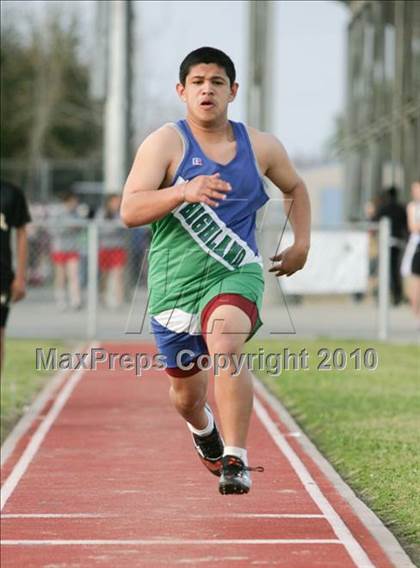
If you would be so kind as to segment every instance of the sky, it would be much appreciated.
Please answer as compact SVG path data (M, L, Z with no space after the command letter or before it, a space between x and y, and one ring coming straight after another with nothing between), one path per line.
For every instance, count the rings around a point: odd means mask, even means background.
M272 111L270 131L281 139L292 156L316 157L321 154L326 140L333 132L334 118L344 106L346 29L349 16L346 8L339 2L332 0L278 0L273 3L274 39L272 61ZM240 86L238 96L230 109L230 119L246 121L246 98L248 63L247 45L249 17L247 1L189 1L134 1L135 25L133 63L135 94L134 122L135 142L140 142L144 134L168 120L175 120L183 116L183 108L175 92L179 64L189 51L204 45L217 47L227 52L235 63ZM76 11L82 19L83 55L89 61L95 39L94 34L95 4L93 0L60 2L60 9ZM2 2L2 13L24 13L41 21L45 15L47 5L58 4L54 0L18 1L6 1Z
M272 93L273 105L270 131L281 139L291 155L314 157L321 155L326 140L333 131L335 116L344 106L347 9L340 3L332 1L281 1L273 2L274 16L274 41L272 62ZM236 101L231 105L230 116L233 120L246 121L246 98L248 63L248 2L204 2L179 1L175 2L138 2L135 13L138 23L136 38L138 68L136 92L143 103L137 106L136 123L147 124L146 132L156 127L164 120L174 120L182 115L183 109L175 93L179 63L188 52L200 46L209 45L225 50L235 62L240 87ZM161 26L164 21L172 22L170 26ZM139 129L139 138L144 137L144 131Z
M345 99L347 25L349 18L348 10L341 3L330 1L285 1L277 3L277 38L275 50L278 73L275 79L275 90L277 94L277 103L274 121L276 134L280 137L291 153L317 154L334 127L334 117L344 109Z

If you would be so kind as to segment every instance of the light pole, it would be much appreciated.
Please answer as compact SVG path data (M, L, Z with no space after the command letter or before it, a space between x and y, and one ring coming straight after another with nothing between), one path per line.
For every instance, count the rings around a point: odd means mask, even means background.
M104 164L105 193L120 193L127 175L128 159L129 128L130 108L130 56L129 52L130 44L131 9L130 0L111 0L106 3L108 15L108 33L109 40L107 54L107 82L105 106Z

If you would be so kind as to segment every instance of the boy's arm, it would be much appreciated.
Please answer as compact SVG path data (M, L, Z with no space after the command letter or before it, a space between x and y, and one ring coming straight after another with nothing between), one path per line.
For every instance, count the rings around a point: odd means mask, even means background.
M407 225L410 232L411 233L420 233L420 222L416 220L415 215L415 210L416 206L415 202L411 202L407 205L406 209Z
M26 275L27 251L27 234L26 225L16 228L16 273L11 285L11 299L14 303L20 300L25 296L26 283L25 281Z
M168 169L173 158L174 145L182 142L178 139L178 134L169 126L161 128L150 135L139 148L132 167L124 187L120 212L123 222L129 227L133 227L147 224L163 217L183 202L202 202L212 206L217 206L217 199L224 199L224 193L230 190L230 186L219 178L219 173L211 176L198 176L189 182L181 183L167 188L159 189L167 175Z
M270 272L274 272L278 276L285 275L289 276L302 268L306 261L310 246L310 232L311 218L309 197L305 184L294 168L283 145L273 136L268 134L263 134L265 140L264 145L267 158L267 165L266 176L283 192L285 200L285 211L292 226L294 234L294 244L270 259L276 262L281 261L271 267Z
M123 190L121 206L121 217L124 223L130 227L147 224L162 217L181 203L184 189L184 184L174 187L169 187L157 191L165 178L171 160L170 149L170 134L165 128L161 128L147 137L138 150Z

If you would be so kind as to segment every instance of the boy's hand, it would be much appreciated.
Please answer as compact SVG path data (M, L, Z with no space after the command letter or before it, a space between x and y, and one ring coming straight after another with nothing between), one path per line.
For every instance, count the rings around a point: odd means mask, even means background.
M183 192L183 201L192 203L201 202L213 207L219 207L219 202L214 200L223 200L227 197L227 193L232 189L229 183L222 180L219 173L216 173L210 176L198 176L184 185Z
M309 247L308 247L295 244L269 259L275 262L280 261L280 263L272 266L269 270L269 272L274 272L277 277L285 275L290 276L299 270L302 269L306 262L309 250Z
M15 277L11 285L11 298L12 302L17 302L24 298L26 293L26 289L25 280L20 278Z

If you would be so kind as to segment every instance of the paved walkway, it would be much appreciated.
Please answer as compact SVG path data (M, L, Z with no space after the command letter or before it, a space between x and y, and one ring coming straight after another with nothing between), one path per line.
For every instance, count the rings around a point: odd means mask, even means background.
M281 339L285 333L287 337L310 338L320 337L362 339L378 339L378 309L372 298L356 304L350 297L333 297L329 299L312 297L305 298L301 304L293 304L289 298L287 308L284 299L279 295L278 300L268 303L268 298L262 314L264 324L256 337L275 337ZM87 335L87 313L85 309L75 312L59 312L45 293L32 291L28 299L13 306L8 327L8 335L12 337L47 338L85 339ZM147 304L146 292L143 288L131 306L127 304L114 311L99 307L97 317L97 338L130 341L146 340L151 338L146 317L141 335L137 334L144 318ZM419 341L419 334L416 330L414 319L410 311L409 306L405 305L389 308L389 340L398 342L415 343ZM127 336L126 329L131 332Z

